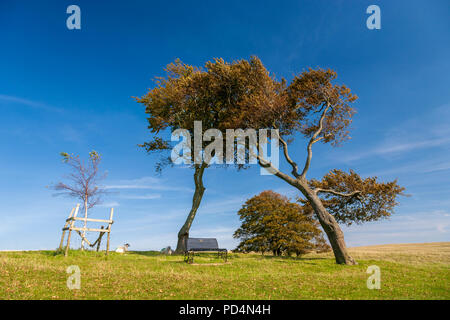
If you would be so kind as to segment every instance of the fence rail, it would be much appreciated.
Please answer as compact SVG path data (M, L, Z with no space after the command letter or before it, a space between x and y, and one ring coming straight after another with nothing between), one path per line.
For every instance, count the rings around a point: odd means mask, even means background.
M113 223L113 215L115 209L111 208L109 220L103 219L95 219L84 217L77 217L80 205L79 204L74 208L73 208L67 220L66 218L64 227L62 229L62 235L59 249L63 249L64 241L66 231L68 231L67 243L65 250L65 256L67 256L69 250L72 230L78 233L82 239L92 247L97 243L97 251L99 251L100 246L102 238L105 233L107 234L106 255L108 255L110 244L110 240L111 226ZM108 224L106 228L102 226L101 229L95 228L79 227L75 227L74 224L77 221L103 222ZM80 231L99 232L99 236L95 242L91 244Z
M67 219L66 218L66 222L68 222L74 220L84 221L97 222L113 223L113 221L112 220L100 219L87 218L79 217L72 217Z

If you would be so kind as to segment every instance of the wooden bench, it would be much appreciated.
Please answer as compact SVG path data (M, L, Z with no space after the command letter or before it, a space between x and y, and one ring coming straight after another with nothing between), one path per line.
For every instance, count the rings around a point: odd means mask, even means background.
M217 239L213 238L187 238L187 248L185 252L184 261L188 263L193 263L195 252L217 252L218 258L222 258L227 263L227 249L219 248L218 244Z

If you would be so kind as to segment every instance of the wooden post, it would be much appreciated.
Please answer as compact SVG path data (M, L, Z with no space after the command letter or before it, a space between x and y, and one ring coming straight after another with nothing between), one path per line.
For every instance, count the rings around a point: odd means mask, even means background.
M74 219L70 221L69 231L68 236L67 243L65 251L65 257L67 257L70 245L71 233L75 220ZM76 209L75 207L75 212L73 216L73 218L77 218L75 217L77 216L80 204L77 204Z
M71 221L66 221L66 222L63 229L61 240L59 248L59 250L61 250L63 246L64 242L64 238L66 230L65 229L68 225L70 222ZM69 219L71 218L74 212L75 208L72 208L72 209L68 218Z
M106 255L108 255L110 244L110 240L111 226L113 222L113 218L114 208L111 208L110 215L110 221L108 227L107 244L106 251Z
M98 239L98 242L96 250L98 253L101 244L101 240L104 233L101 232ZM101 229L104 229L104 226L101 226Z

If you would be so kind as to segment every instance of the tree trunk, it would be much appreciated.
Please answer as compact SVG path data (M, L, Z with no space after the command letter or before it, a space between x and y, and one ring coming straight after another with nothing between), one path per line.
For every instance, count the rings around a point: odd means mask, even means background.
M299 190L307 199L311 205L319 221L327 236L332 248L335 258L337 264L355 265L357 263L348 253L344 239L343 232L333 216L329 213L323 205L321 200L313 190L311 190L306 179L299 177L297 180L279 171L275 175Z
M201 202L205 189L203 185L203 174L205 169L207 165L203 163L204 164L199 165L195 165L194 179L195 187L195 191L193 196L192 205L191 209L187 218L184 224L180 230L178 234L178 239L177 246L175 252L179 254L185 252L187 247L187 240L189 236L189 231L196 214L198 208Z
M84 205L85 212L84 219L85 217L84 224L84 228L88 227L87 226L87 200L85 200ZM83 237L81 243L81 249L83 252L84 248L84 243L85 243L84 239L86 235L86 230L83 230Z
M330 215L323 205L320 199L307 185L303 184L297 187L304 195L309 201L319 221L327 236L332 248L335 258L337 264L341 264L354 265L358 263L349 255L344 239L344 235L339 225L331 214Z
M296 177L296 179L276 169L274 171L275 175L297 189L307 198L313 209L319 221L327 236L333 250L335 258L337 264L342 264L353 265L357 264L355 260L348 253L344 239L343 233L339 225L331 214L327 211L318 195L309 187L307 179L303 176L309 166L309 161L311 157L311 141L308 147L308 160L302 175L297 175L297 165L291 160L287 154L287 148L284 149L286 159L290 162L293 167L293 173ZM269 162L262 163L260 157L259 160L260 166L273 168Z

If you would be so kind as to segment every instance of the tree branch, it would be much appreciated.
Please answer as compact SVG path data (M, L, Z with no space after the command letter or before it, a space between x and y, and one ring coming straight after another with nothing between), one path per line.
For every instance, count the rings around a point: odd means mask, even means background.
M296 184L297 181L288 175L282 172L273 166L272 166L271 162L268 161L264 159L259 155L257 155L258 162L261 167L268 169L269 173L270 172L282 179L293 186L297 187Z
M317 142L324 138L322 137L317 138L317 137L321 132L323 128L323 121L327 112L330 107L330 105L327 101L327 105L326 107L323 111L321 117L319 121L319 126L318 128L311 138L308 144L307 149L307 157L304 168L300 176L303 180L304 179L308 170L310 166L312 155L312 145Z
M357 190L350 193L343 193L335 191L336 190L328 189L317 188L313 191L317 194L322 192L323 193L330 193L339 196L348 197L352 197L361 193L361 191Z
M301 177L300 176L298 173L298 167L297 163L294 162L289 155L288 151L288 147L287 142L283 139L281 137L279 133L278 132L278 137L281 142L283 146L283 152L286 159L291 166L292 168L292 174L297 178Z

